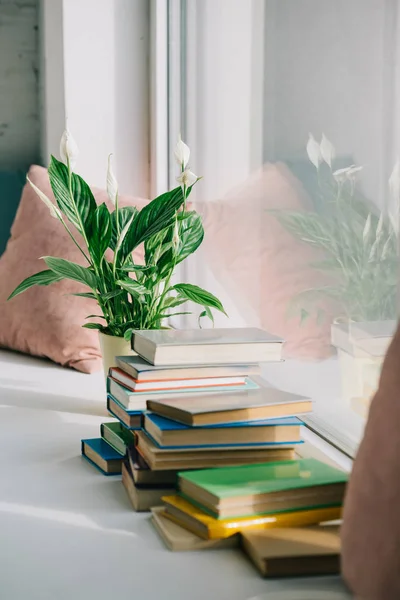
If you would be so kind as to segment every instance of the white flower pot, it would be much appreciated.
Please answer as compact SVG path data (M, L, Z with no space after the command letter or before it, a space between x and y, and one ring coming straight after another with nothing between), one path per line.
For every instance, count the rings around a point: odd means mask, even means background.
M126 341L123 337L112 336L99 332L99 337L103 363L103 367L105 378L107 378L110 367L115 366L115 356L121 356L136 355L137 353L132 350L130 341Z

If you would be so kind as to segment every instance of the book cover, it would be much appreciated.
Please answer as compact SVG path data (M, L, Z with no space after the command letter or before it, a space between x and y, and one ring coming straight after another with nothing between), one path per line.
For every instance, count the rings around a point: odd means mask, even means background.
M135 343L138 339L142 339L155 346L165 346L216 345L235 344L278 343L283 343L284 340L259 328L214 328L212 329L197 329L179 330L175 329L161 330L148 330L134 331L132 335L132 346L135 350Z
M269 427L290 426L299 426L303 423L298 417L293 416L273 419L269 419L253 421L245 421L233 423L212 424L198 427L194 427L166 418L151 412L147 412L145 415L145 422L150 421L154 423L160 431L190 431L194 429L199 431L213 429L233 429L247 427L253 428L271 426Z
M139 356L122 356L116 358L116 363L118 367L139 381L169 381L175 379L185 379L215 377L246 377L260 374L260 366L257 364L241 364L223 365L225 364L206 366L203 364L195 364L190 366L184 365L176 365L173 367L158 366L152 365Z
M89 439L81 439L81 448L82 456L105 475L114 475L121 474L122 462L122 458L120 454L102 438L93 438Z
M311 411L312 402L309 398L267 386L260 380L261 385L258 390L204 395L200 398L199 396L177 395L161 399L155 397L147 402L148 410L165 417L193 426L211 424L241 422L245 420L256 420L268 418L276 418L306 413Z
M242 393L259 389L259 385L251 379L247 379L245 383L240 385L208 387L206 390L204 387L196 388L192 388L189 392L187 389L154 391L134 392L110 377L107 377L107 392L111 395L123 406L129 410L144 410L146 407L146 402L155 398L161 400L179 396L202 398L203 396L210 395L216 392L219 394L230 394L240 390Z
M211 469L179 473L178 477L180 486L185 482L193 484L197 487L206 491L218 500L252 495L265 494L339 483L346 483L348 479L348 474L336 468L315 459L311 458L270 463L221 468L217 470Z
M263 576L272 577L339 574L340 570L340 553L341 547L339 525L319 525L318 526L302 528L292 527L287 528L252 531L244 531L242 537L243 548Z
M204 388L205 392L209 388L220 388L229 386L229 389L236 388L238 389L246 383L246 377L222 377L200 378L173 379L160 381L161 380L149 380L142 382L135 379L119 367L111 367L109 373L110 378L135 393L142 392L162 392L170 390L178 391L180 390L191 391Z
M212 539L225 538L238 533L242 533L248 530L262 530L279 527L297 527L313 525L326 521L341 519L342 508L339 506L295 511L270 515L226 519L217 520L179 495L165 496L162 499L166 507L166 516L197 534L205 539Z
M201 550L235 548L239 546L239 535L228 537L230 538L207 540L203 539L166 517L164 507L151 507L152 519L152 523L163 541L168 548L173 551L194 551Z
M141 356L154 365L173 366L179 364L191 365L201 363L208 365L220 364L255 363L267 361L281 361L283 340L257 328L220 329L164 330L138 331L133 332L132 341L132 348Z
M114 417L118 419L124 427L132 431L139 430L142 428L143 411L131 410L133 411L127 411L112 395L108 394L107 397L107 409L110 414Z
M234 450L246 450L257 449L264 450L282 448L291 449L295 446L303 444L303 440L290 441L284 442L272 442L242 443L234 442L225 444L221 443L203 444L199 443L194 445L162 445L155 439L152 436L147 430L145 433L155 446L161 450L178 451L186 451L190 452L203 451Z
M100 427L101 437L117 451L122 455L125 455L127 448L134 445L135 441L134 433L129 429L122 425L120 421L108 422L102 423Z

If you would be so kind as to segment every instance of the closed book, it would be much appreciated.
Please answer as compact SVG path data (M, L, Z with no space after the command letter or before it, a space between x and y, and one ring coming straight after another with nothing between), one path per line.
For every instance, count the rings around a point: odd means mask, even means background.
M181 493L213 516L221 519L245 516L256 514L267 514L286 511L337 505L342 503L348 475L342 471L315 459L310 458L282 462L204 470L180 473L178 479Z
M228 465L238 465L260 463L264 463L268 461L288 460L294 458L294 451L292 447L250 448L231 449L222 447L210 449L185 449L173 450L158 447L146 433L142 431L137 431L137 442L138 450L152 470L171 470L198 469L221 467Z
M143 358L154 365L162 365L166 366L200 364L208 365L219 364L256 363L281 360L283 340L258 328L228 328L224 329L157 330L134 331L132 335L132 348Z
M116 365L138 382L149 382L207 378L230 377L239 377L244 378L261 373L259 364L237 364L227 365L221 364L211 365L197 364L188 366L186 365L176 365L172 367L168 367L156 365L152 365L139 356L124 356L116 357Z
M189 551L234 548L239 546L239 537L238 535L223 539L211 539L205 540L167 518L163 507L151 507L152 518L152 522L156 530L167 547L172 551Z
M194 379L177 379L166 381L153 381L139 382L126 373L121 369L117 367L112 367L109 374L111 378L133 392L160 392L172 390L176 391L181 390L189 391L193 390L231 386L243 386L246 382L246 377L218 377Z
M134 510L138 512L149 511L154 506L158 506L162 504L161 499L164 495L174 493L174 487L168 486L153 488L139 487L134 482L130 468L129 463L123 461L122 468L122 482L125 488Z
M227 445L236 446L240 445L285 444L299 443L300 439L300 431L301 421L295 417L255 421L247 421L240 423L212 425L200 427L192 427L160 416L152 413L147 413L144 418L144 428L157 444L161 447L178 447L183 446L196 448L196 447L213 445L218 446Z
M340 535L339 526L326 524L313 527L294 528L248 531L242 532L242 545L244 550L261 574L265 577L290 577L320 575L332 575L340 573Z
M174 495L162 498L165 508L165 516L201 537L205 539L217 539L227 537L250 530L262 530L279 527L298 527L318 524L322 522L340 519L342 511L341 506L296 511L262 516L258 515L236 519L219 520L211 516L180 496Z
M81 440L81 448L82 456L105 475L114 475L121 474L122 462L122 458L119 452L118 452L104 440L101 438L94 438L90 439L85 439Z
M137 430L141 429L143 417L143 411L128 411L112 396L108 393L107 400L107 409L110 414L115 417L127 428L133 430Z
M202 397L182 395L161 399L155 397L147 402L147 409L156 414L192 426L200 426L225 423L231 423L255 420L277 418L308 413L312 411L312 402L309 398L266 386L263 382L258 390L226 393L222 394L211 394Z
M101 429L100 429L102 438L123 456L126 454L127 448L134 445L135 441L135 437L133 431L124 426L118 421L114 422L101 423Z
M201 398L216 392L224 394L229 394L238 391L243 392L257 390L260 386L249 378L244 384L232 386L216 386L205 388L203 387L199 388L172 390L134 392L110 377L107 378L107 390L122 406L128 410L145 410L147 401L155 398L159 400L183 396Z
M127 452L127 455L134 482L138 485L144 485L150 487L154 486L158 487L162 485L166 487L176 486L178 470L152 470L135 447L130 447Z

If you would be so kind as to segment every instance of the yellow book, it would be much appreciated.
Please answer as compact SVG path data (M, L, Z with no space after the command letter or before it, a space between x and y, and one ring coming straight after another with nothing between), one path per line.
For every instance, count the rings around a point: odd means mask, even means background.
M326 507L274 514L222 520L213 518L178 495L164 496L162 499L165 505L165 517L194 533L204 539L219 539L229 537L244 530L259 529L278 527L298 527L318 524L323 522L339 520L343 511L341 506Z

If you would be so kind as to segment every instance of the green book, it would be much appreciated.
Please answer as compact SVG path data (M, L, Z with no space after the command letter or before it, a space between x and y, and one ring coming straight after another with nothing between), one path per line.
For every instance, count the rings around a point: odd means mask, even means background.
M179 486L181 493L195 504L218 518L231 518L253 514L264 514L338 505L342 503L348 476L345 472L314 459L299 459L297 460L192 471L179 473Z
M123 456L126 454L127 448L133 446L135 441L134 432L126 428L118 421L101 423L101 437L105 440L118 452Z

